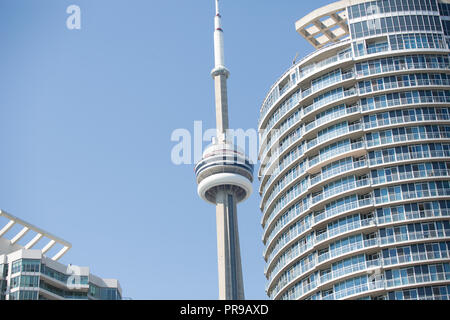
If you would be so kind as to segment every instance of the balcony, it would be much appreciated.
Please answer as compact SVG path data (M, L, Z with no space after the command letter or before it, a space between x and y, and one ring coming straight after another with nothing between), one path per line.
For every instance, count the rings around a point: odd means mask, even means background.
M421 140L450 139L450 132L441 131L443 132L430 132L426 133L424 132L420 132L408 134L401 134L383 137L379 137L372 140L367 140L367 146L368 148L376 146L401 142Z
M323 69L334 63L335 63L350 59L352 58L352 51L348 51L343 54L338 54L332 57L315 64L312 67L301 69L300 76L295 83L291 81L289 83L289 87L285 86L280 92L277 85L268 95L268 97L272 95L272 99L266 99L261 109L260 116L258 123L258 126L261 126L262 121L275 104L279 101L279 99L288 89L302 81L311 74Z
M433 158L445 158L450 157L450 151L431 150L431 151L416 152L400 153L396 153L393 155L388 155L374 158L369 160L369 165L372 166L397 162L412 160L426 159Z
M439 239L445 236L444 232L428 231L421 231L419 232L415 232L392 236L387 236L363 240L334 249L317 256L316 265L323 263L327 261L351 252L367 248L382 246L393 244L421 239ZM268 283L268 287L278 274L280 270L305 253L307 247L311 248L315 246L315 242L314 240L309 244L303 246L304 250L293 250L290 255L282 260L286 263L281 264L281 259L276 265L271 272ZM449 235L450 231L448 231Z
M435 69L442 70L449 69L450 67L447 63L429 62L420 62L418 63L404 63L385 65L381 65L377 67L373 67L361 70L356 72L358 77L362 77L390 72L419 69Z
M370 129L384 126L400 124L407 123L411 123L411 122L415 123L423 121L429 121L433 122L446 121L450 120L450 116L447 114L433 114L431 115L425 114L417 116L402 115L404 116L390 117L386 118L368 122L364 122L364 129Z
M352 264L341 269L333 270L326 274L321 276L316 283L317 287L331 281L335 281L339 278L349 274L378 267L393 265L404 263L424 261L446 259L448 258L448 254L444 255L440 252L431 252L411 254L397 257L398 256L379 259L367 260L356 264ZM423 276L415 277L413 282L412 278L405 280L396 279L394 280L386 280L386 284L385 287L392 287L398 285L404 285L419 282L438 281L442 281L450 278L450 274L445 275L441 274L435 274L430 276ZM281 277L277 285L272 290L272 298L275 298L279 293L289 282L288 280ZM315 266L311 266L308 268L298 269L290 272L290 281L295 278L311 270ZM376 239L372 239L364 241L364 247L371 246L379 242ZM330 258L330 253L328 252L317 259L318 263L323 262ZM298 290L295 298L299 298L312 290L306 291ZM382 238L380 238L380 242L383 242Z

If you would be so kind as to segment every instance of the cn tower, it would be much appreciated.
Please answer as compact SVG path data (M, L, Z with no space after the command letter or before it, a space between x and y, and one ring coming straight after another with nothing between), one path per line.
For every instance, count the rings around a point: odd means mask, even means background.
M244 152L234 145L231 137L226 134L229 128L228 115L227 80L230 73L225 66L223 31L221 27L221 16L219 10L219 0L215 0L216 6L214 41L215 66L211 73L215 84L215 101L217 136L213 140L212 144L205 149L202 159L195 167L196 178L198 185L198 194L204 200L216 206L217 241L218 255L218 270L219 300L241 300L245 299L244 292L237 218L237 204L247 199L252 192L253 172L253 166L249 161Z

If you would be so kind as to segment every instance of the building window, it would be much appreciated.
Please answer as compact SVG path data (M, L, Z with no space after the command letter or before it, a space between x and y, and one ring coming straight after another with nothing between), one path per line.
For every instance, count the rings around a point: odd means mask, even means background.
M32 259L19 259L21 260L17 260L12 263L12 268L11 273L14 274L18 272L39 272L40 270L40 260Z

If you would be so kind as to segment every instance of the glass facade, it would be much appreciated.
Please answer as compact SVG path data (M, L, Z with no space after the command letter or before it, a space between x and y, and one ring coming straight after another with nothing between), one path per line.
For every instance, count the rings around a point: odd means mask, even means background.
M46 265L43 260L37 259L20 259L4 264L0 264L0 300L48 300L59 299L82 300L121 300L122 298L118 288L100 287L89 281L89 276L84 276L74 277L69 274L57 271ZM71 288L70 285L78 284L82 286L78 288ZM10 267L11 273L7 273Z
M450 28L449 5L433 0L379 0L360 3L346 8L350 37L331 46L326 46L294 66L272 87L261 108L259 123L262 141L260 151L261 166L259 170L262 218L267 295L272 299L405 299L450 299L450 68L447 38Z
M12 263L11 274L15 274L21 272L39 272L41 263L40 260L30 259L19 259L21 260L17 260Z
M121 300L122 298L118 290L114 288L103 288L93 285L95 284L90 284L89 289L89 295L92 297L96 299L105 300Z

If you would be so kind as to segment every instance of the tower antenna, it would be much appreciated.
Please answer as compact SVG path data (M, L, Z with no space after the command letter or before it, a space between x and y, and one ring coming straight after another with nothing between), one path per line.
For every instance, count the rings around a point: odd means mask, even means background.
M296 61L299 55L299 53L297 52L293 60L293 65L297 64L296 63Z

